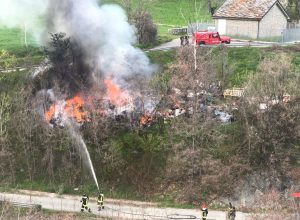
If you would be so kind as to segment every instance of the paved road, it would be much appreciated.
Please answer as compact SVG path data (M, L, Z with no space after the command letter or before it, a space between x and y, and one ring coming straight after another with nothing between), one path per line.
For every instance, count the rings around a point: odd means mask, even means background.
M94 214L115 219L154 219L158 220L179 219L200 219L201 214L200 210L190 209L161 208L157 207L156 204L151 203L135 202L106 199L105 208L102 212L97 211L96 201L92 199L89 204ZM42 208L60 211L80 212L80 196L61 196L51 193L42 193L26 191L26 194L10 193L0 193L0 200L30 204L38 204L42 205ZM219 211L213 211L209 210L208 219L206 220L225 220L225 212ZM236 220L246 220L248 215L238 212L237 215Z
M253 41L233 40L232 41L230 44L226 44L226 46L231 47L270 47L274 45L289 45L287 44L282 44L270 42L254 41ZM148 50L149 51L165 50L169 50L178 47L180 47L180 39L178 38L166 43L156 47Z

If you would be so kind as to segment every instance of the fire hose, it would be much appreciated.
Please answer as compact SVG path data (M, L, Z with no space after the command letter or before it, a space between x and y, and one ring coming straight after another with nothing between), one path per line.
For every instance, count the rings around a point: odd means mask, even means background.
M176 219L180 220L195 219L199 219L196 216L192 215L173 214L172 214L164 216L158 215L145 214L139 213L135 213L123 211L116 209L106 207L106 208L116 212L119 212L125 214L139 216L147 217L152 219L163 220L167 220L171 219L176 220Z
M167 216L154 215L138 213L134 213L130 212L122 211L119 209L115 209L107 207L106 208L116 212L119 212L125 214L139 216L148 217L152 219L161 220L171 220L169 219L176 220L187 220L189 219L202 220L202 218L197 218L196 216L192 215L175 214L165 215ZM208 219L207 217L207 220L216 220L214 219Z

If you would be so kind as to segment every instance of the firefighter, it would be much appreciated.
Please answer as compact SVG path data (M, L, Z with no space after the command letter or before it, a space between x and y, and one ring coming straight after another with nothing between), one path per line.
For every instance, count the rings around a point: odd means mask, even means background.
M184 36L181 36L180 38L181 46L185 45L184 44Z
M233 207L231 203L229 203L229 207L227 215L227 218L225 219L230 220L235 220L236 214L236 210L234 206Z
M185 35L187 36L184 37L185 45L189 45L189 36Z
M89 211L87 212L91 212L91 210L92 209L88 208L88 204L89 198L87 194L85 193L84 193L81 200L79 201L82 202L81 211L82 213L84 210L85 209Z
M98 211L102 211L100 210L104 209L104 196L103 191L100 191L100 192L98 196L97 201Z
M208 209L205 203L203 203L201 207L202 215L202 220L206 220L207 218L208 213Z

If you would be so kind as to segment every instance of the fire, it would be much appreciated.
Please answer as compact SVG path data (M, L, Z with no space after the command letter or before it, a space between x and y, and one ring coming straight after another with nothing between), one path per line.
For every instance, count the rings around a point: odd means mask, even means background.
M128 102L129 96L127 92L126 91L122 91L117 85L115 85L111 79L105 79L104 82L106 86L107 91L107 95L111 103L112 104L118 106L122 106L127 104Z
M76 96L71 99L67 100L66 99L66 104L64 110L64 111L68 117L72 117L73 118L78 122L83 122L86 120L87 114L88 113L83 110L84 102L85 101L81 98L79 94L76 95Z
M46 112L45 113L45 119L48 121L50 121L53 117L54 116L56 107L55 104L51 106L50 106L49 110Z
M140 119L140 126L143 126L148 124L152 122L153 120L153 115L152 115L149 113L145 113Z
M69 118L71 118L75 119L78 123L86 121L87 117L87 113L83 108L85 103L80 94L76 94L73 98L69 99L62 103L54 103L45 114L45 119L49 122L58 115Z
M131 103L129 94L126 90L124 91L118 86L110 79L105 79L104 83L106 87L106 94L99 94L97 93L92 96L91 95L87 96L83 99L80 93L76 94L73 98L65 100L58 101L51 105L44 115L46 121L56 124L58 120L58 122L68 118L73 119L79 123L84 122L88 120L90 113L87 111L93 111L103 113L108 113L108 109L104 110L101 107L101 102L103 101L102 97L107 96L108 101L117 108L116 114L129 108Z

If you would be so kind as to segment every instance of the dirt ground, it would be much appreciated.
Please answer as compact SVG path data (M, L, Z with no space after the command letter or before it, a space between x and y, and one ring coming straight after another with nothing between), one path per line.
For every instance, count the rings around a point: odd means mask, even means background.
M97 211L96 198L90 198L89 205L93 214L114 219L158 219L162 220L175 219L201 219L201 213L199 209L187 209L165 208L159 208L156 203L152 203L133 201L121 200L105 199L105 209L101 211ZM20 190L18 193L0 193L0 201L16 202L30 204L37 204L41 205L43 209L47 209L59 211L80 212L81 205L80 201L81 197L79 196L62 195L62 196L52 193ZM207 220L225 220L226 213L221 211L209 211ZM236 220L247 220L247 214L239 212L237 212Z

